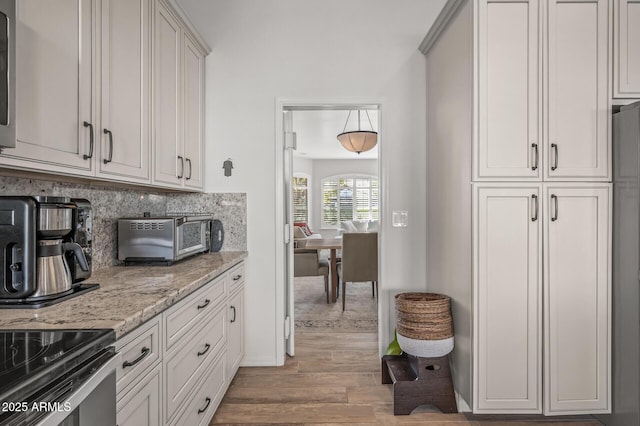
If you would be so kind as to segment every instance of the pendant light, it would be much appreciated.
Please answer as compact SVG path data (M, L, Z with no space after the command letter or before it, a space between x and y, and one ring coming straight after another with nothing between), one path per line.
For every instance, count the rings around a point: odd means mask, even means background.
M359 153L368 151L375 147L377 143L377 132L374 131L368 112L365 110L369 123L371 127L371 131L361 130L360 123L360 117L361 111L358 109L358 130L356 131L345 132L351 112L350 110L342 133L336 136L337 138L344 148L351 152Z

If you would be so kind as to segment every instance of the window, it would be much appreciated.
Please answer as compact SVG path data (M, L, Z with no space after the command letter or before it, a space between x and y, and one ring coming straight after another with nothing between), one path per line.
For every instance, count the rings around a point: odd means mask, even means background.
M337 226L340 222L350 220L378 220L379 216L379 187L377 178L373 177L356 177L338 176L325 179L322 182L322 223L323 227Z
M309 222L308 207L309 203L308 202L308 183L309 181L307 177L293 177L292 183L293 191L293 216L294 222Z

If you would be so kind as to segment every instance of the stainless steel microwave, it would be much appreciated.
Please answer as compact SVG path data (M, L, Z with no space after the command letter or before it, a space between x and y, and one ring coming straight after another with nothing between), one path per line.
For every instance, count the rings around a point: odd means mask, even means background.
M211 228L213 219L211 215L177 215L173 216L134 218L123 218L118 220L118 259L126 264L139 263L150 263L159 262L168 264L199 253L211 251Z
M16 40L16 0L0 0L0 151L4 148L15 148L16 140L15 113L16 50L15 48Z

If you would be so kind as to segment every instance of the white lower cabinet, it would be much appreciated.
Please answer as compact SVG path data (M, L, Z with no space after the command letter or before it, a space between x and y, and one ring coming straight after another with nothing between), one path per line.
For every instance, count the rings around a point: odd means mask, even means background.
M541 184L536 184L521 186L478 186L474 192L476 241L475 254L477 260L474 273L476 298L474 380L475 386L474 411L541 413L542 364L541 347L542 316L541 311L542 245Z
M545 410L546 414L597 413L610 412L610 341L611 311L610 260L611 192L609 184L587 186L560 184L545 186L545 199L547 203L544 254L544 316Z
M136 385L117 402L117 426L156 426L161 424L161 369L159 364Z
M227 330L228 328L227 337L228 341L227 346L227 376L232 378L235 374L244 355L244 293L243 286L240 286L234 294L230 297L228 305L229 313L228 311Z
M116 370L117 390L117 425L205 425L211 420L244 355L244 331L243 312L244 308L243 277L237 271L243 271L243 263L233 267L165 311L145 323L116 342L116 349L122 358L122 365Z
M543 413L548 415L567 414L603 413L610 411L610 271L611 245L609 240L611 217L610 184L592 183L524 184L483 184L474 186L474 322L474 413Z
M172 419L200 379L211 362L217 355L224 352L226 340L226 309L219 309L211 316L205 317L196 332L185 335L177 345L175 349L165 353L164 368L166 385L165 406L166 419Z
M199 388L185 404L185 408L171 425L179 426L186 425L207 425L223 397L229 381L226 376L226 363L225 354L223 353L214 360L213 365L206 373Z

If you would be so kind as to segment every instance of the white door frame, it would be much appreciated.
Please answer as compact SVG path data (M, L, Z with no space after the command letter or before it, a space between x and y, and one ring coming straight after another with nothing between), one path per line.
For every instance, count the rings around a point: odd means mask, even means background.
M389 334L388 330L389 314L388 310L381 307L389 306L389 293L384 291L385 275L384 259L386 258L384 225L386 221L386 208L388 204L388 170L383 158L384 145L383 136L383 108L385 99L379 97L327 98L284 98L276 97L275 102L275 141L274 148L275 154L276 204L276 229L274 247L276 262L275 274L276 284L276 357L277 365L283 365L286 357L285 323L287 287L286 264L285 235L292 235L292 224L287 228L287 216L285 211L284 176L284 159L283 152L285 148L284 139L283 116L285 109L319 109L335 107L347 108L351 107L376 105L378 109L378 132L379 136L378 175L380 186L379 198L382 206L379 213L380 217L380 223L378 235L379 257L379 287L380 291L378 297L378 331L379 349L382 350L383 342L389 341ZM290 324L292 334L296 325Z

